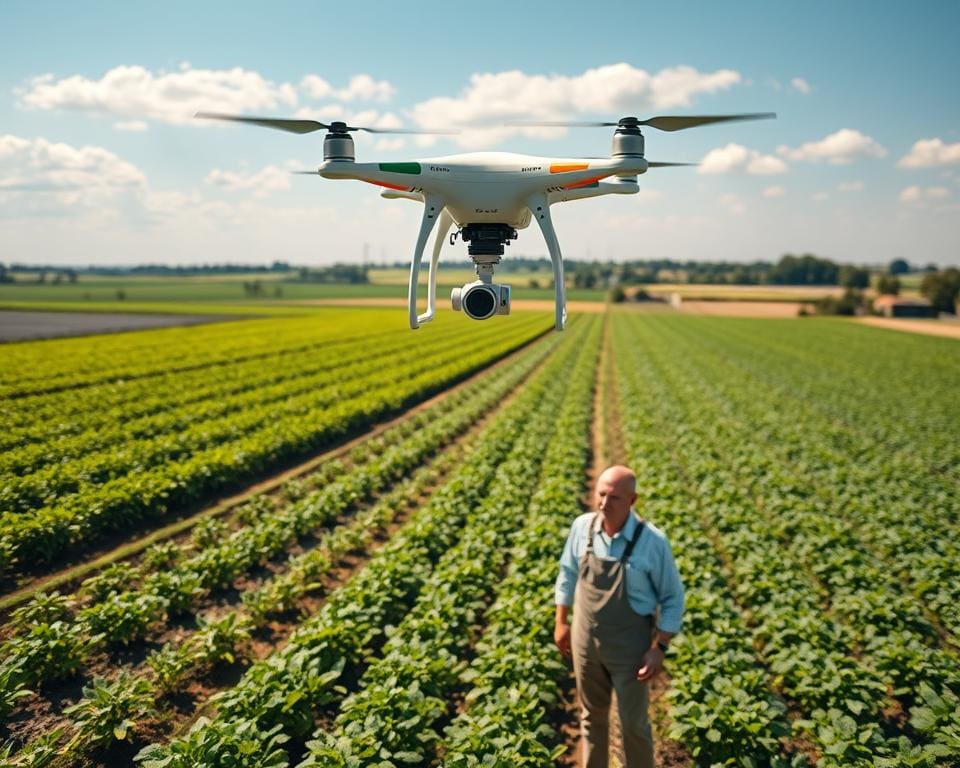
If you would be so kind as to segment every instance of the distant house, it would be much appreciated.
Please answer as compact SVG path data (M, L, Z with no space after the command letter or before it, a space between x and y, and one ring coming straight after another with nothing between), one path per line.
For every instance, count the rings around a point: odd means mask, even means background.
M907 298L891 295L882 295L873 301L874 310L886 317L919 318L927 318L936 316L934 310L930 302L923 298Z

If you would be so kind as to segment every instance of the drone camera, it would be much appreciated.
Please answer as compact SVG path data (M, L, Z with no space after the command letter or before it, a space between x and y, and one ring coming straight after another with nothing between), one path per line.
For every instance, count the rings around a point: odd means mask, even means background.
M497 314L507 316L510 312L510 297L511 289L509 285L492 283L488 283L478 280L453 289L451 295L452 307L454 311L461 311L471 319L480 320L487 319Z

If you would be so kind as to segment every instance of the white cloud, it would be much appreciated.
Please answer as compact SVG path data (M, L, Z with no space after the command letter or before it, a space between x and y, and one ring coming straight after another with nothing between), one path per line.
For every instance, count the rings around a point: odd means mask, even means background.
M304 77L300 84L301 90L313 99L322 99L331 98L343 101L374 101L385 102L390 100L396 92L394 86L387 81L378 81L366 74L360 74L352 76L346 88L336 89L320 76L311 74Z
M92 146L77 147L63 143L55 143L42 138L26 139L11 135L0 135L0 200L4 206L3 217L10 217L19 214L70 214L80 208L98 207L113 201L121 201L132 194L138 198L146 188L146 179L140 169L104 148Z
M860 157L885 157L888 151L872 138L853 129L845 128L831 134L819 141L806 143L795 149L785 146L778 147L778 154L792 161L828 162L834 165L845 165Z
M908 154L898 161L898 166L907 169L927 168L947 165L960 164L960 143L945 144L938 138L920 140L915 143Z
M762 193L763 197L768 198L774 198L783 196L787 193L783 186L773 185L764 189Z
M940 186L933 186L925 188L916 185L912 185L902 190L899 196L900 202L908 205L923 204L928 202L944 200L950 196L951 192L948 188Z
M435 97L415 105L412 114L417 124L425 128L466 127L456 140L464 146L489 146L507 136L519 134L542 138L555 138L565 134L565 129L501 127L503 121L524 120L566 120L590 113L613 119L626 114L645 116L652 110L690 106L696 95L729 89L742 81L740 73L726 69L704 74L689 66L667 68L653 74L625 63L619 63L587 70L574 76L528 74L518 70L495 73L479 73L471 76L469 85L456 97ZM477 124L491 126L485 130L475 129Z
M97 81L78 75L57 80L51 73L34 78L27 89L18 89L19 103L23 108L44 110L63 109L183 124L192 121L195 112L204 110L232 113L252 112L297 104L297 95L293 85L273 83L255 72L238 68L227 70L184 69L177 72L152 72L142 66L118 66L108 71Z
M864 190L864 185L862 181L856 180L857 181L843 182L837 185L837 190L841 192L858 192Z
M804 78L799 77L795 77L791 79L790 83L794 90L806 95L812 92L812 88Z
M256 172L250 173L240 173L216 169L212 170L204 180L208 184L224 188L230 191L242 191L251 192L254 198L263 198L273 192L289 189L291 185L291 169L300 165L295 162L288 162L285 167L269 165Z
M718 200L721 205L730 213L734 215L742 215L747 212L747 207L743 201L736 195L732 194L723 194Z
M763 155L759 151L750 149L738 144L731 143L723 147L712 150L705 155L698 169L698 173L707 174L740 173L745 172L752 175L771 175L784 173L789 169L784 161L772 155Z
M148 130L148 125L146 122L138 120L131 120L129 121L122 121L114 123L113 127L117 130L128 132L142 132Z

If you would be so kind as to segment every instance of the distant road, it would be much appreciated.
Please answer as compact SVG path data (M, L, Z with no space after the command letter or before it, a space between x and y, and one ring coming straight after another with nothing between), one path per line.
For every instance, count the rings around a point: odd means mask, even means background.
M231 317L227 316L203 315L173 315L117 313L52 312L38 311L0 310L0 342L22 341L86 335L225 321Z

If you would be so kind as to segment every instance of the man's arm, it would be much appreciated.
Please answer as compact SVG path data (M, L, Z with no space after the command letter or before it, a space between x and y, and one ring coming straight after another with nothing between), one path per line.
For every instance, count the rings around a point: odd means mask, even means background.
M554 637L555 643L563 656L570 656L570 636L569 613L573 600L578 573L578 563L575 555L574 526L571 526L559 563L559 571L555 587L555 601L556 607Z
M653 580L661 610L659 624L652 634L651 645L644 656L643 663L638 671L637 678L642 681L651 679L661 672L665 653L659 644L669 645L670 641L680 629L684 607L684 589L669 544L665 543L665 547L659 571Z
M557 604L556 611L554 635L554 641L563 656L567 657L571 655L570 625L568 620L569 606Z

